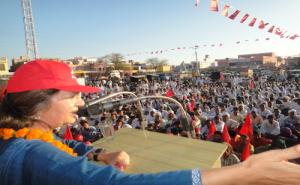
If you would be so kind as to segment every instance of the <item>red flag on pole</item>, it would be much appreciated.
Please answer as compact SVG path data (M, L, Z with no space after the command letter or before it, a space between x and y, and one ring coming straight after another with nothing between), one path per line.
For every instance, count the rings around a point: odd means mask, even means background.
M239 132L242 135L246 135L251 139L253 135L253 129L252 122L250 117L250 113L247 113L245 121L242 127Z
M249 89L254 89L255 87L254 81L251 79L249 81Z
M259 29L263 29L270 23L265 23L262 19L259 23Z
M210 122L209 131L207 137L207 139L211 139L211 138L214 134L216 131L215 123L212 121Z
M249 16L249 14L245 14L241 20L240 19L240 23L244 23L247 19Z
M175 95L172 89L170 89L166 91L165 96L169 97L173 97Z
M222 134L223 141L229 143L230 145L231 138L228 132L228 129L226 124L225 123Z
M230 6L228 5L224 5L224 7L221 14L226 17L228 16L228 11Z
M258 18L253 18L249 24L250 27L253 27L254 26L257 19Z
M241 160L243 161L247 159L250 155L251 154L250 147L250 139L247 140L242 153Z
M218 8L218 0L211 0L211 4L210 9L212 11L218 12L219 11Z
M240 10L236 10L236 11L228 17L233 20L234 20L240 12Z
M73 137L71 130L69 126L68 125L64 134L64 140L74 140Z
M273 31L275 27L274 25L270 27L268 31L268 32L273 33Z

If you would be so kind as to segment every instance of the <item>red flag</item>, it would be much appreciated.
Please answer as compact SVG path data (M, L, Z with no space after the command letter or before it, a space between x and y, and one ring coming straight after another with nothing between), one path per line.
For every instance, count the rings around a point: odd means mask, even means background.
M2 85L0 89L0 102L1 102L6 94L7 88L6 90L6 85Z
M211 4L210 9L212 11L218 12L218 0L211 0Z
M250 149L250 139L247 140L242 153L241 160L243 161L247 159L250 155L251 154Z
M195 103L194 98L192 101L191 99L190 106L190 111L192 112L193 111L195 107Z
M277 35L281 35L283 32L278 26L275 30L275 34Z
M228 143L229 144L230 144L231 138L228 132L228 129L226 124L225 123L222 134L223 141Z
M236 10L236 11L228 17L233 20L234 20L240 12L240 10Z
M250 113L247 113L245 121L242 127L239 132L242 135L246 135L251 139L253 135L253 129L252 122L250 117Z
M175 95L172 89L170 89L166 91L165 96L169 97L173 97Z
M211 139L211 138L214 134L216 131L215 123L212 121L210 122L209 131L207 137L207 139Z
M253 18L249 24L250 27L253 27L254 26L257 19L258 18Z
M255 87L254 81L253 80L249 80L249 89L254 89Z
M274 25L272 26L270 27L272 28L269 28L268 32L273 33L273 31L275 27Z
M244 23L247 19L249 16L249 14L245 14L241 20L240 19L240 23Z
M298 37L300 37L298 34L294 34L293 36L289 37L291 40L294 40Z
M259 23L259 29L263 29L270 23L265 23L262 19Z
M73 137L71 130L69 126L68 125L64 134L64 140L74 140Z
M221 14L226 17L228 16L228 11L230 6L228 5L224 5L224 7Z

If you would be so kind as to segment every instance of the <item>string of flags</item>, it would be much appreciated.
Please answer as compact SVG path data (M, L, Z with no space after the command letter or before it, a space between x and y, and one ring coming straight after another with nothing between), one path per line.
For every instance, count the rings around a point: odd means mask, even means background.
M283 29L280 27L265 21L266 20L260 19L256 16L252 16L248 13L242 13L242 11L231 6L221 1L217 0L210 0L210 11L215 12L220 12L222 16L226 17L234 21L239 19L237 17L241 15L239 21L241 24L245 24L249 19L248 26L250 27L254 27L256 26L261 30L267 29L268 32L276 35L286 39L294 40L299 37L300 37L300 35L293 33L287 31L287 30ZM222 47L225 45L222 43L216 43L214 44L204 44L191 46L185 47L187 46L180 47L180 46L169 49L161 49L152 51L136 52L129 53L125 54L128 56L141 55L156 55L165 53L170 52L183 51L189 49L197 49L200 47L211 47L213 48ZM259 41L268 41L271 39L267 37L267 38L260 39L258 38L252 41L258 42ZM250 42L250 40L244 40L242 41L237 41L233 44L240 44L246 42ZM195 0L195 6L198 7L200 2L200 0ZM222 9L219 8L222 7Z
M300 37L300 35L293 33L287 31L289 30L283 29L283 28L270 23L258 18L255 16L251 16L247 13L242 14L241 10L233 8L233 7L229 5L224 3L221 1L222 3L219 2L219 0L211 0L210 3L210 10L214 12L219 12L219 4L224 4L224 5L220 12L225 17L227 17L232 20L236 20L239 15L242 15L241 19L238 21L242 24L244 24L247 20L251 20L248 24L249 27L253 27L257 25L260 30L263 30L268 27L267 31L280 37L280 38L284 38L292 40L294 40L299 37ZM199 6L199 0L196 0L195 6ZM233 13L228 11L233 10Z
M188 49L197 49L201 47L206 48L210 47L213 48L219 48L224 46L224 43L220 43L208 44L205 43L201 44L197 44L193 46L180 46L169 49L160 49L152 51L137 52L129 53L125 54L128 56L143 55L154 55L163 54L169 52L175 52L184 51ZM264 41L270 41L270 38L268 37L266 38L261 38L263 39L257 38L253 40L240 40L233 43L234 44L238 44L247 43L253 41L253 42Z

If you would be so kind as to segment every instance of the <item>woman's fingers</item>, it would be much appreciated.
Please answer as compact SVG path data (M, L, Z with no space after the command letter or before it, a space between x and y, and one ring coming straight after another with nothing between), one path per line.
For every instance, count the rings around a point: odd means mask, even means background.
M278 150L270 151L270 156L268 156L272 158L272 160L277 161L287 161L293 159L300 158L300 145L296 145L298 146L291 147L283 150Z

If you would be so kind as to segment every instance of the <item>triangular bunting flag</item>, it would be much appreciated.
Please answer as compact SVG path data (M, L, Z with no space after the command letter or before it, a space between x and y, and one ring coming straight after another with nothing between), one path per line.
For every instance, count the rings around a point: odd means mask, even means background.
M241 20L240 19L240 23L244 23L247 19L249 16L249 14L245 14Z
M274 25L270 27L268 31L268 32L273 33L273 31L275 27Z
M262 19L259 23L259 29L263 29L270 23L265 23Z
M240 12L240 10L236 10L236 11L228 17L233 20L234 20Z
M253 27L254 26L257 19L258 18L253 18L249 24L250 27Z

